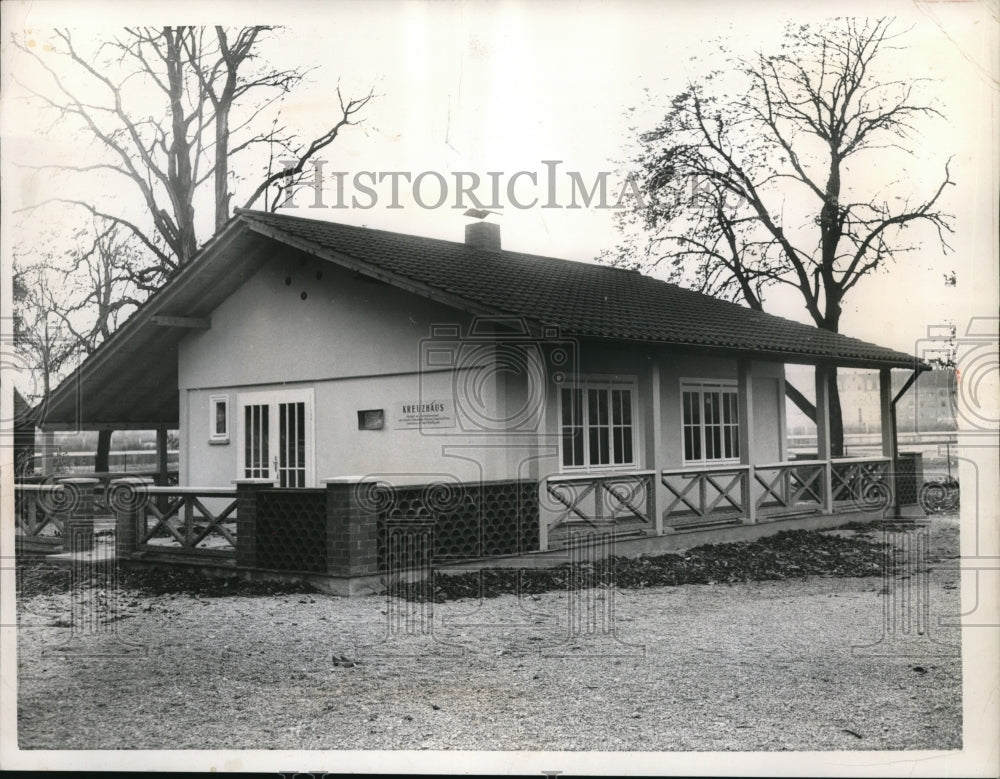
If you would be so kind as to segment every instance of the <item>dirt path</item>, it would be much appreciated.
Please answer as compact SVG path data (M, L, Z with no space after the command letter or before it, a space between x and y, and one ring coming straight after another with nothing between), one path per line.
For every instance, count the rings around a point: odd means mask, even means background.
M19 631L19 742L22 748L148 749L193 748L579 750L721 750L956 749L961 747L961 677L958 630L940 626L937 618L958 613L957 519L938 519L933 526L928 569L910 570L892 578L829 578L616 590L612 594L557 592L420 606L382 597L351 599L297 594L256 597L126 596L116 634L72 636L67 594L38 595L24 600ZM874 648L887 629L883 609L927 577L932 641L899 631ZM420 634L422 616L433 607L433 635ZM602 631L613 623L614 637Z

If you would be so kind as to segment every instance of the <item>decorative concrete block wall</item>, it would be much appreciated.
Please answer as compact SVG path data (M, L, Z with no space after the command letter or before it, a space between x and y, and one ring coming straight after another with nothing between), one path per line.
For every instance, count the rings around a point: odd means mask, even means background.
M328 535L327 494L326 489L276 489L257 492L255 539L257 566L268 570L327 573L327 539Z
M277 489L270 482L246 481L237 482L237 566L287 572L324 574L340 577L370 576L386 571L392 555L392 568L425 566L433 562L522 553L539 549L537 483L506 480L479 484L443 483L396 487L349 477L326 480L324 489ZM390 547L389 537L409 539ZM405 549L420 549L414 556Z
M539 549L538 487L535 481L494 481L474 484L441 483L395 487L382 487L373 497L378 510L378 542L380 570L384 570L387 552L385 524L391 520L397 525L408 519L423 524L430 522L433 527L433 561L438 562L490 556L521 554Z

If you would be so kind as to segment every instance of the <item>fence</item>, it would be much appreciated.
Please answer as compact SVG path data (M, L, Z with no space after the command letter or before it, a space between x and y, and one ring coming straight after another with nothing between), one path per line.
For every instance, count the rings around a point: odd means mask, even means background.
M19 483L16 492L16 526L22 550L28 542L54 549L68 533L67 523L87 535L104 512L114 524L120 557L201 560L240 568L347 577L379 575L406 562L391 538L390 525L401 533L411 524L427 535L432 563L527 553L569 544L574 532L606 532L620 538L722 523L744 523L801 513L828 513L844 502L847 510L879 510L891 505L893 494L891 464L887 458L855 458L829 461L805 460L769 464L548 477L541 486L532 480L394 486L370 480L332 479L319 489L279 489L270 481L242 480L232 489L160 486L134 476L119 479L69 478L53 483ZM906 472L911 482L918 478L919 462Z

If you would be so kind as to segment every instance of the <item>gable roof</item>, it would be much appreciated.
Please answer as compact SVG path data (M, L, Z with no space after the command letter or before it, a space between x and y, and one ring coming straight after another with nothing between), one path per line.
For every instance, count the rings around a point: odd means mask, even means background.
M86 360L55 389L43 413L42 427L53 430L68 426L126 428L176 427L178 418L177 347L187 331L176 317L205 317L261 267L279 245L285 245L472 314L522 318L537 327L555 326L563 336L645 342L718 353L805 363L826 362L858 368L927 368L910 355L723 301L633 271L516 252L483 250L466 244L290 216L238 209L232 220Z
M412 280L496 312L559 328L564 335L615 339L723 349L866 364L860 367L914 367L914 356L724 301L629 270L516 252L481 250L459 243L262 212L238 211L238 217L265 235L320 256L327 252L345 255L402 278Z

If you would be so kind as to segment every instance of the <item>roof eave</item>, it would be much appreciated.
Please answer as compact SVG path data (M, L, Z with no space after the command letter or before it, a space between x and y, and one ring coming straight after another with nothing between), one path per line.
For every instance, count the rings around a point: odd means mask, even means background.
M564 335L590 340L596 340L621 343L645 344L651 346L677 348L685 351L710 352L715 356L730 357L740 357L749 356L759 360L805 365L832 364L838 367L874 370L886 368L923 372L932 370L933 366L917 358L902 354L897 358L871 358L840 356L803 352L761 349L746 349L672 340L660 340L636 338L621 336L605 336L583 333L574 333L563 329Z

